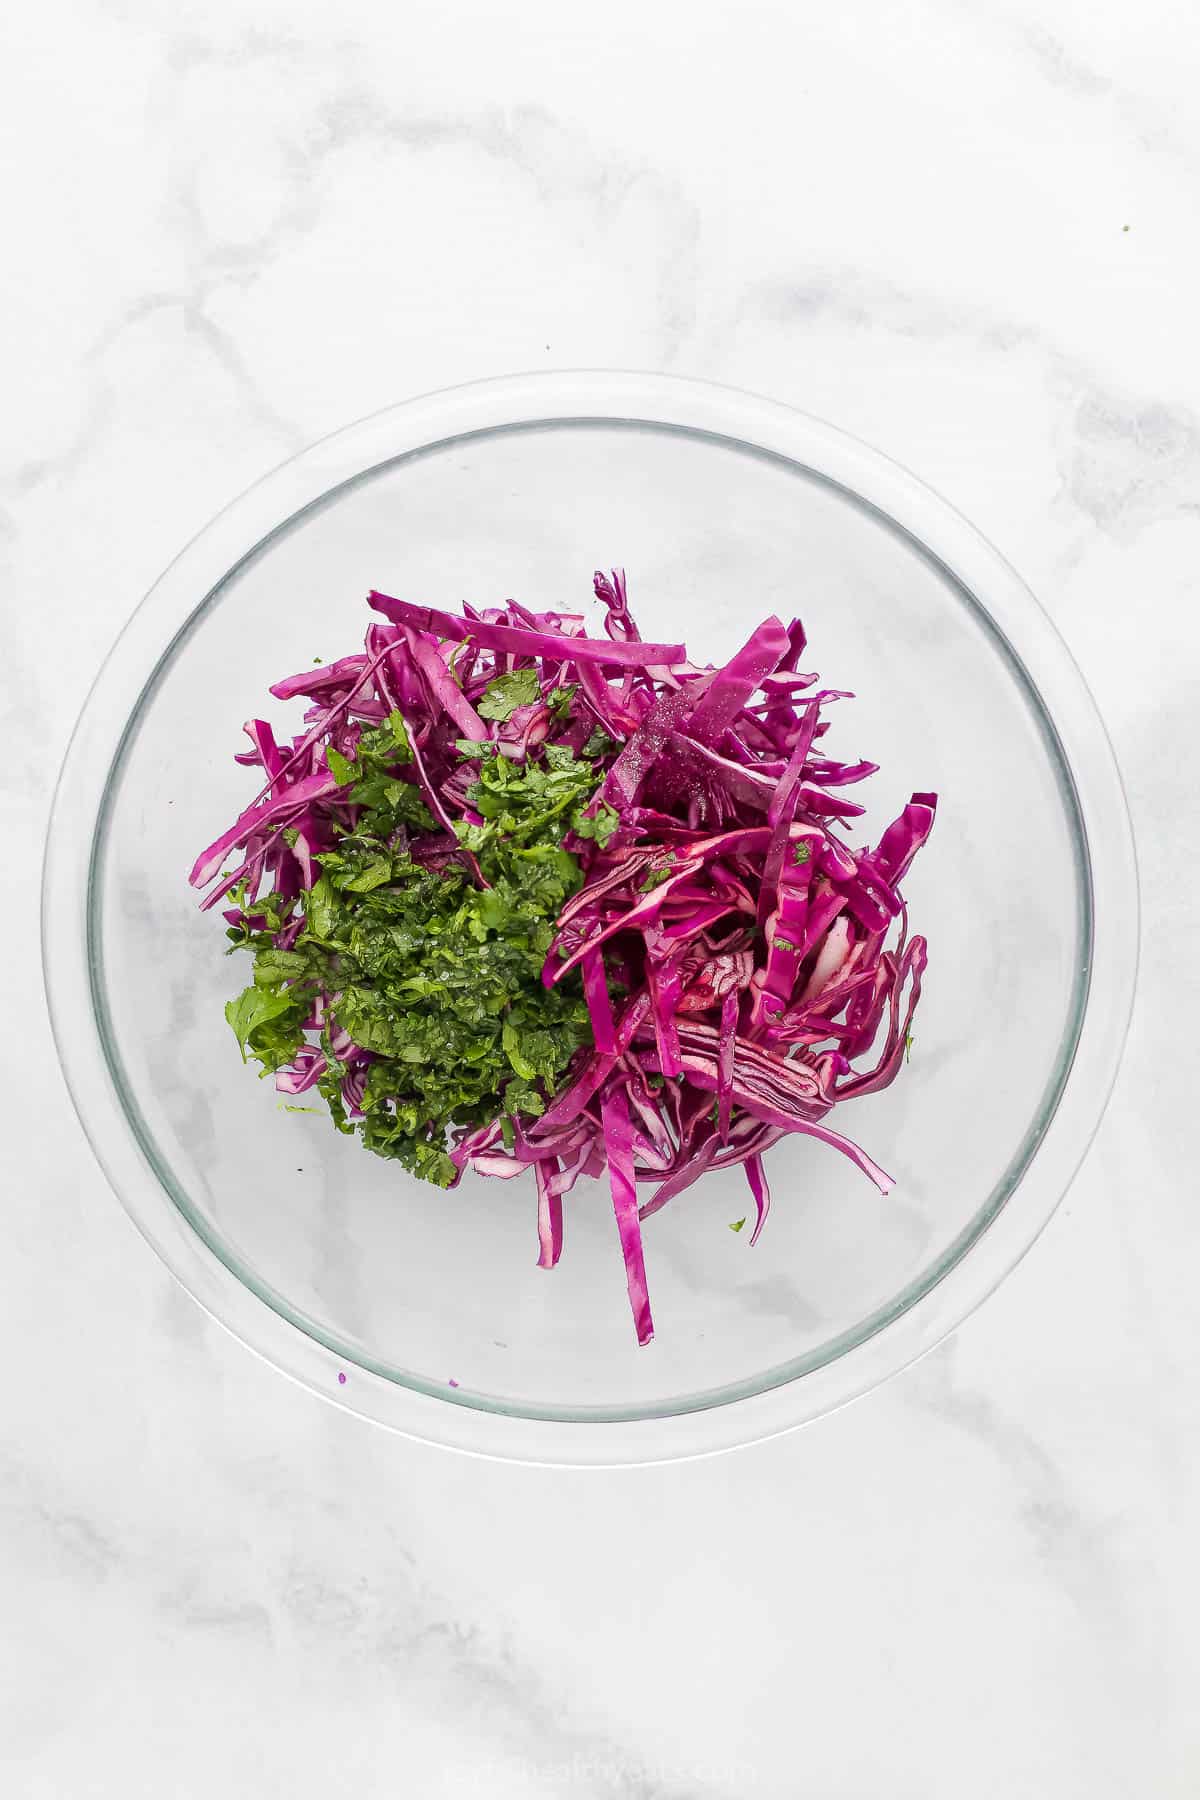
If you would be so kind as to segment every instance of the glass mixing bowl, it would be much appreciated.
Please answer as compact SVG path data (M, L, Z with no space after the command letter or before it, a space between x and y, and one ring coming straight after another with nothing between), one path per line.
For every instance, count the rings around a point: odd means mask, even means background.
M323 441L264 479L211 523L162 577L118 641L87 702L65 762L52 816L44 889L44 963L55 1033L70 1089L98 1158L136 1224L194 1298L247 1343L320 1393L412 1435L485 1454L572 1464L654 1460L722 1448L807 1421L897 1370L950 1330L1010 1270L1052 1213L1097 1126L1119 1060L1135 979L1138 897L1128 816L1106 734L1071 657L1015 573L956 512L896 465L825 424L768 401L702 383L609 372L519 377L462 388L388 409ZM831 752L878 761L862 836L892 818L914 788L940 792L938 825L905 884L913 927L928 935L931 961L909 1066L891 1090L848 1104L836 1121L898 1179L886 1200L838 1154L800 1137L769 1153L774 1208L758 1246L727 1228L748 1211L742 1171L707 1178L647 1223L645 1251L658 1338L637 1349L607 1184L583 1182L569 1199L562 1264L538 1269L533 1186L471 1179L449 1194L423 1185L332 1131L323 1117L287 1113L242 1064L221 1010L247 976L184 879L194 856L252 796L254 777L232 761L245 717L296 718L265 695L283 673L355 648L372 586L450 608L515 596L534 608L589 605L592 568L623 563L642 630L722 661L766 613L804 618L810 666L859 697L832 711Z

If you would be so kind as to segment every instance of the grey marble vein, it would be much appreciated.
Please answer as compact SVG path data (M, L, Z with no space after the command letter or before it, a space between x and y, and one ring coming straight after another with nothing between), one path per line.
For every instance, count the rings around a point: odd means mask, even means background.
M1033 357L1055 402L1059 424L1056 448L1062 497L1102 531L1122 540L1166 516L1193 514L1200 503L1200 415L1187 406L1156 397L1135 395L1108 385L1094 368L1041 327L1025 320L1001 317L977 302L947 302L935 294L885 281L865 270L843 267L815 272L803 280L771 281L745 294L740 315L762 317L783 328L821 320L844 330L880 333L932 343L965 342L991 357L1022 352Z
M958 1370L959 1353L953 1339L927 1358L909 1389L910 1397L995 1458L1004 1478L1017 1488L1022 1519L1051 1580L1064 1584L1083 1618L1095 1629L1119 1632L1128 1621L1120 1565L1113 1553L1111 1520L1106 1527L1099 1498L1072 1492L1064 1469L1030 1425L1008 1413L986 1389L963 1378Z

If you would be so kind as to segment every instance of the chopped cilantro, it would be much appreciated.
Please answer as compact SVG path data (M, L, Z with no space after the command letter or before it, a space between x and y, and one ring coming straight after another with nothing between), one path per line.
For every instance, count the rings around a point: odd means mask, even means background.
M339 786L345 787L350 785L358 779L359 772L355 764L347 759L333 747L329 746L326 751L327 763Z
M408 844L438 829L404 766L412 759L402 717L394 712L384 724L362 732L353 762L327 753L355 822L317 856L321 873L312 888L293 898L273 893L247 903L243 883L230 898L244 916L228 933L233 946L254 954L254 982L225 1010L244 1056L254 1056L268 1073L288 1064L307 1041L304 1026L319 996L332 996L319 1042L329 1065L317 1084L338 1130L358 1133L367 1147L441 1186L458 1178L446 1148L446 1131L501 1119L505 1142L514 1143L514 1118L542 1114L578 1049L590 1040L589 1016L577 975L547 990L540 977L559 911L581 883L581 866L562 841L573 831L605 842L617 820L607 807L592 809L599 777L589 760L569 755L545 755L520 764L485 752L469 800L483 823L457 825L458 839L475 854L488 887L477 887L465 866L450 861L436 871L411 858ZM332 1024L371 1054L358 1120L348 1118L340 1091L345 1069L333 1053ZM300 926L288 950L277 949L274 938L290 922Z
M746 1217L744 1216L736 1222L730 1223L728 1228L735 1233L740 1233L746 1222Z
M273 1072L289 1060L303 1041L302 1022L307 1009L292 993L254 984L225 1006L225 1016L234 1033L245 1062L248 1051L262 1062L265 1072Z
M590 759L607 758L620 747L604 731L597 727L592 732L584 746L582 755Z
M639 885L639 892L646 893L652 891L668 879L674 871L675 855L669 850L657 866L651 867Z
M488 685L476 708L481 718L500 722L507 721L518 707L532 704L538 700L540 693L537 670L532 666L494 679Z
M555 720L562 720L569 714L574 697L578 690L577 685L563 684L553 690L547 698L547 704Z
M578 810L571 823L578 836L595 840L601 849L605 849L620 824L619 814L602 802L591 815Z

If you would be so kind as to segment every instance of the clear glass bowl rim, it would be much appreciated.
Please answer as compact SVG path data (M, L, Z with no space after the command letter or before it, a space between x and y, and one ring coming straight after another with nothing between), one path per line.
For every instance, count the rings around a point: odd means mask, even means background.
M793 1429L869 1389L926 1353L983 1301L1032 1245L1065 1192L1099 1124L1119 1066L1135 989L1138 947L1138 893L1133 837L1117 764L1096 706L1065 644L1017 573L962 515L898 464L829 424L772 400L716 384L646 372L583 371L508 376L449 389L390 406L319 441L268 474L219 513L166 569L126 626L96 678L66 753L51 811L43 879L43 967L52 1028L72 1100L105 1175L137 1227L181 1284L208 1313L261 1356L326 1399L418 1439L485 1456L547 1464L600 1465L655 1462L708 1454ZM109 782L141 700L177 639L233 569L299 513L374 468L465 434L572 421L664 426L741 443L810 471L876 510L947 570L987 616L1045 710L1072 783L1092 915L1085 1001L1069 1071L1031 1161L979 1236L920 1298L835 1359L776 1387L706 1409L628 1421L566 1421L501 1414L410 1388L355 1362L352 1381L336 1380L347 1360L282 1316L243 1283L187 1222L144 1155L112 1077L94 1004L89 902L93 848Z

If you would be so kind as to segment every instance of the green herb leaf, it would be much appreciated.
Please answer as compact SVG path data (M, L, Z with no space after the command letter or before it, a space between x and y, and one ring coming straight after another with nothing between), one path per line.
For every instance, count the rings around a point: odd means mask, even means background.
M533 1088L519 1082L509 1083L504 1095L504 1105L506 1112L512 1115L541 1116L545 1110L545 1103L539 1093Z
M400 753L402 761L410 760L412 754L406 724L402 714L397 710L393 710L388 716L386 723L394 749Z
M602 803L590 816L580 808L573 813L571 822L572 828L579 836L596 841L601 849L605 848L620 825L619 815L611 808Z
M516 1074L526 1081L534 1079L538 1072L535 1066L522 1054L520 1034L510 1022L506 1021L502 1028L502 1044L504 1051Z
M303 954L277 949L272 946L258 950L255 959L254 980L256 987L275 987L286 981L294 981L308 972L308 960Z
M358 779L359 771L356 764L351 762L333 747L329 746L326 751L327 764L339 786L344 787L351 785Z
M553 716L558 720L565 718L570 712L574 697L578 690L578 684L565 684L554 689L547 699L547 703Z
M507 721L519 706L533 704L539 697L540 692L537 669L530 667L496 678L490 682L476 708L481 718L494 721Z
M370 857L362 868L357 868L352 875L334 877L334 884L340 891L360 894L369 892L388 883L392 879L393 859L387 854Z
M323 873L303 896L307 932L325 940L332 935L338 909L332 884L328 875Z
M745 1215L742 1218L735 1222L730 1223L728 1228L735 1233L740 1233L747 1221Z
M584 746L582 755L586 758L595 759L607 755L617 748L616 742L597 726L592 732Z
M225 1005L225 1016L238 1042L243 1061L247 1061L247 1049L257 1052L259 1046L278 1048L280 1044L294 1043L294 1048L298 1049L302 1040L300 1024L307 1007L288 992L252 985ZM277 1022L281 1028L272 1033L267 1032L267 1027Z
M639 886L639 891L644 893L652 891L668 879L674 871L675 857L673 852L667 851L659 866L650 868Z

